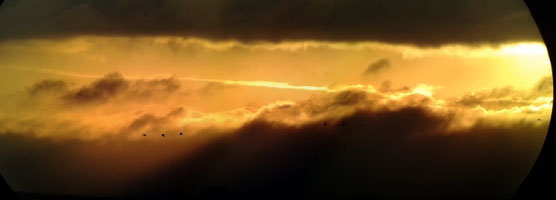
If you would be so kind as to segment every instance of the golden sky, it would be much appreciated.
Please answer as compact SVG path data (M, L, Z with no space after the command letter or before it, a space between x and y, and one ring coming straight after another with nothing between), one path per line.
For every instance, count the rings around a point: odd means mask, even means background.
M17 124L22 120L42 120L66 122L88 130L100 130L93 133L70 134L78 138L101 138L106 134L117 132L142 115L162 116L178 108L183 108L183 114L168 122L176 128L194 126L238 126L259 114L263 110L280 104L294 104L352 90L381 95L388 101L405 101L404 96L414 94L433 99L434 108L444 110L459 109L455 102L470 95L480 96L481 101L465 108L469 110L485 109L483 113L513 112L520 117L531 115L530 120L541 116L546 120L550 114L552 96L549 91L535 91L538 84L551 80L550 65L545 46L541 43L510 43L497 46L476 46L448 45L435 48L426 48L370 42L345 43L341 42L302 41L273 43L245 43L234 41L217 42L195 38L185 39L174 37L96 37L87 36L58 40L28 40L3 43L0 47L0 62L3 72L1 76L3 93L2 114L4 131L18 129ZM51 123L30 132L61 138L65 133L60 133L55 124ZM151 128L145 127L126 134L129 138L142 132L166 132L166 127ZM83 95L76 103L65 99L69 95ZM496 96L490 96L493 90L509 90ZM501 101L500 105L492 107L485 101ZM515 110L533 110L525 115ZM186 133L193 134L196 129L186 128ZM102 81L113 85L104 86ZM52 110L45 113L39 110Z
M406 133L416 131L421 134L439 137L461 137L452 151L460 151L480 140L486 144L473 151L504 151L496 146L502 139L505 147L517 148L513 154L521 155L517 161L509 161L496 157L496 162L515 162L517 175L504 174L500 177L514 177L503 191L514 189L533 162L540 148L550 120L553 99L551 70L545 46L541 43L509 43L497 46L446 45L435 48L428 48L372 42L338 42L308 41L244 43L236 41L212 41L198 38L158 37L115 37L83 36L64 39L34 39L5 42L0 45L1 84L0 132L7 142L42 150L20 150L36 159L43 154L36 151L51 152L54 160L46 164L61 163L63 170L74 171L80 179L88 179L88 184L75 184L76 179L49 178L41 185L25 179L19 170L29 169L27 158L10 158L12 165L4 163L5 176L15 189L48 193L63 193L68 190L76 194L120 194L124 187L143 182L139 178L180 159L190 160L196 156L188 156L227 135L239 135L260 121L271 127L254 130L282 135L294 130L323 131L312 127L327 122L331 127L345 122L354 127L360 122L359 115L377 117L386 111L386 124L397 126L419 122L402 118L399 125L387 115L413 116L404 110L418 109L415 120L431 115L434 120L424 127L417 126L401 132ZM63 185L56 188L46 187L48 180ZM350 132L334 129L333 134L346 134ZM84 174L103 174L109 177L84 176ZM83 169L81 165L93 165L95 169ZM269 147L286 144L270 142ZM36 177L53 171L37 172ZM262 150L244 150L234 147L238 151L266 151ZM381 119L367 119L366 124ZM412 138L416 136L404 135L399 138ZM365 124L362 129L358 133L365 134ZM371 127L372 132L384 130ZM110 164L100 166L96 161ZM36 161L44 166L46 161Z

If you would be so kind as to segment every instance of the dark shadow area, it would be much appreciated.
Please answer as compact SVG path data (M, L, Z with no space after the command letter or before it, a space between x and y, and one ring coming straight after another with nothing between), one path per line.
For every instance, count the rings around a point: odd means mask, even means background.
M556 174L554 171L556 168L556 163L554 159L556 157L555 146L556 144L554 136L554 106L552 109L552 118L544 144L534 166L527 177L523 182L512 198L513 199L552 199L556 198L556 193L554 192L556 188ZM553 64L555 61L554 55L556 55L556 25L553 20L556 16L553 5L548 2L542 1L524 0L530 11L532 16L534 19L546 45L552 65L552 75L554 78L554 69Z
M245 199L357 199L361 198L382 199L413 199L417 198L432 199L508 199L528 171L538 151L543 128L522 124L511 127L493 127L479 125L463 132L444 132L449 120L433 115L420 108L407 108L396 111L358 112L339 120L327 120L328 127L322 121L295 127L256 120L245 125L234 133L218 138L183 160L177 160L140 181L133 187L129 188L129 193L140 193L146 196L168 196L187 199L216 198L222 196Z

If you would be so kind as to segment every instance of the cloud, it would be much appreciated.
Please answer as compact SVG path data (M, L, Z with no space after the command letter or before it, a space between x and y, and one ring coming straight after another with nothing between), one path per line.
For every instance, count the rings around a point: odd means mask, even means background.
M477 44L482 43L497 44L515 41L542 41L534 22L523 2L515 0L509 1L491 1L487 2L462 0L443 2L428 0L410 1L350 1L322 0L306 2L272 0L263 2L253 0L243 1L203 0L177 1L173 0L157 1L125 1L115 4L102 1L59 1L46 4L41 1L8 1L3 4L0 16L0 25L7 28L0 33L1 39L46 38L69 37L79 35L151 36L155 35L208 38L215 40L234 39L247 42L260 41L310 40L353 41L363 40L431 46L454 43L465 44ZM26 11L33 9L32 14Z
M383 92L381 93L396 92L409 92L411 90L408 86L404 86L396 89L392 88L392 84L390 80L385 80L387 81L383 81L378 89L378 91Z
M69 103L78 104L96 102L105 101L113 97L119 93L125 90L129 87L129 82L124 79L120 73L115 72L106 75L92 83L91 85L83 87L75 91L69 92L62 98Z
M152 97L156 95L161 95L175 92L179 90L181 86L178 80L174 77L170 77L168 78L148 80L143 80L141 79L136 81L133 86L129 91L130 95L134 98L148 98Z
M128 134L132 133L136 133L140 130L144 130L146 132L150 132L162 130L167 129L171 126L170 122L176 118L184 114L184 107L176 108L165 115L160 117L158 117L152 114L144 114L132 121L127 128L120 132ZM150 129L146 129L146 128L150 126Z
M474 197L489 196L504 197L515 190L532 165L542 145L548 123L538 126L530 122L496 125L481 122L470 128L453 131L447 128L454 118L423 107L407 107L400 109L360 110L341 118L320 120L299 125L292 125L256 118L236 129L223 133L207 130L202 134L154 140L146 139L131 141L114 138L106 140L58 140L26 136L19 133L0 133L0 143L2 147L0 168L11 186L18 191L83 195L150 195L198 198L213 194L213 190L219 190L233 197L254 198L315 198L342 199L357 196L400 197L443 197L465 196ZM177 109L163 116L140 117L134 123L147 124L156 120L180 115L182 109Z
M354 105L359 103L367 97L367 93L362 91L351 91L347 90L349 91L344 91L339 93L334 97L334 101L333 104L338 105Z
M179 81L174 77L155 79L145 79L129 80L123 77L121 73L117 72L112 72L101 77L87 85L76 87L62 80L43 80L31 86L28 90L29 97L33 97L40 94L59 97L65 103L71 105L85 105L93 103L104 103L110 100L121 96L127 100L143 100L151 98L161 98L157 95L165 96L169 94L177 92L181 86Z
M218 80L187 89L183 89L178 77L151 79L127 79L117 72L103 76L85 85L75 85L59 80L45 80L31 86L27 91L28 95L23 97L14 104L19 109L4 117L0 124L1 130L18 131L39 131L42 136L50 136L78 138L102 138L112 135L134 138L133 134L173 130L177 131L187 129L191 135L206 128L219 128L225 130L236 128L246 121L256 117L269 121L297 125L327 119L336 119L350 115L359 110L396 109L407 107L428 107L448 112L458 113L460 120L454 127L466 127L471 125L481 116L508 115L500 119L518 119L523 117L546 118L546 109L552 106L552 95L540 95L536 92L547 79L543 79L532 90L517 90L511 87L498 88L477 91L454 98L437 99L434 93L434 87L422 85L411 88L391 89L386 82L378 91L371 86L357 85L339 86L321 93L316 93L308 98L291 101L270 101L262 104L237 107L227 107L223 110L205 110L198 108L210 102L220 102L221 95L223 87L240 87L232 85L222 84ZM183 109L178 117L165 116L178 109ZM45 112L36 112L40 109Z
M210 95L222 90L227 89L231 87L235 87L232 85L227 85L222 83L216 82L207 82L204 87L198 89L197 92L198 94L205 95Z
M31 113L15 113L0 120L0 168L4 176L14 189L21 191L86 195L169 195L192 199L211 194L216 190L229 195L265 199L270 196L281 199L324 197L343 199L356 196L394 197L398 195L429 198L432 193L443 197L464 196L477 197L483 195L502 196L511 194L528 172L538 154L548 128L551 103L543 102L547 107L535 107L537 97L530 96L548 80L543 78L532 90L523 91L508 87L480 91L467 98L483 101L477 105L485 106L492 99L510 99L526 100L531 104L518 107L528 112L516 112L510 109L486 110L463 104L456 99L438 99L427 86L398 90L377 91L361 86L333 90L298 101L279 101L253 109L245 108L225 112L205 113L189 108L182 98L168 101L165 95L177 94L181 88L177 78L127 80L117 73L112 73L83 86L73 87L58 81L43 81L32 86L29 94L58 94L64 104L66 96L83 90L98 97L99 105L78 107L81 112L62 106L45 113L31 109ZM159 92L167 102L153 99ZM152 133L169 133L164 138Z
M170 128L177 131L176 120L187 111L183 107L183 99L188 97L187 91L180 90L181 85L179 81L173 77L165 78L141 79L132 79L124 78L118 71L101 77L88 83L80 84L65 80L43 80L29 86L26 90L3 102L7 105L13 105L8 109L1 109L0 132L35 132L37 137L45 137L83 139L100 139L108 137L128 137L141 131L164 131ZM143 126L139 125L140 119L147 120L147 124ZM134 120L138 120L135 125L131 125ZM11 113L6 116L2 113ZM122 136L124 132L128 134Z
M552 99L547 99L547 97L553 96L553 89L552 78L550 76L541 78L530 90L517 90L510 86L486 90L482 90L460 96L453 102L454 104L472 107L480 106L486 109L491 109L495 110L506 109L514 107L519 107L531 105L540 105L550 103L546 101L552 101Z
M32 133L24 134L13 132L1 132L0 137L0 167L3 176L14 190L21 192L28 192L44 194L86 195L95 196L111 196L124 194L127 185L133 184L138 178L148 176L150 171L169 163L178 157L184 156L188 152L202 144L204 139L200 137L189 137L188 141L180 140L168 140L164 141L144 140L140 141L102 140L57 139L34 137Z
M52 93L63 92L67 90L68 86L66 82L62 80L44 80L37 83L36 83L28 89L28 92L31 97L34 97L41 94L46 93Z
M364 75L370 75L378 73L387 69L391 66L390 64L390 60L386 58L382 58L370 64L363 74Z
M533 96L537 97L538 96L544 95L545 96L549 96L553 95L553 80L551 76L548 76L544 77L540 80L537 83L534 88Z
M530 169L541 146L546 127L537 127L526 123L492 127L487 124L478 125L468 129L455 132L447 131L446 127L450 119L421 108L405 108L400 110L360 111L334 121L329 121L326 127L322 121L295 126L255 119L229 134L212 141L188 158L178 159L132 187L128 191L144 191L144 195L167 195L192 198L206 195L207 191L216 188L234 196L254 198L321 198L342 199L359 195L389 197L442 197L465 196L478 197L485 195L503 197L512 193Z

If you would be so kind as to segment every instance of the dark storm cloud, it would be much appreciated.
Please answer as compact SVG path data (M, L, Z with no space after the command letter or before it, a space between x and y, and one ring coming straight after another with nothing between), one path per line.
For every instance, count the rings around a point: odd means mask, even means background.
M403 43L427 46L454 43L474 44L481 43L500 43L514 41L542 41L529 12L523 2L516 0L495 0L491 1L471 0L438 1L434 0L419 0L415 1L389 0L350 1L340 0L290 1L271 0L267 1L249 0L190 0L186 1L168 0L163 1L155 0L137 1L127 0L115 2L111 1L74 1L70 0L48 1L25 1L7 0L0 10L0 38L4 40L24 38L64 37L80 35L118 35L129 36L152 35L168 35L188 37L200 37L218 40L223 39L237 39L242 41L315 40L350 41L363 40L380 41L390 43Z
M481 195L505 196L510 194L527 174L539 151L546 133L547 124L540 126L527 122L492 124L482 121L467 129L455 130L447 129L454 118L452 114L439 114L419 104L397 109L359 109L342 117L332 116L310 122L292 125L266 120L265 112L237 129L221 133L209 130L190 136L168 138L161 140L143 137L136 141L131 141L118 137L134 131L122 131L120 135L91 141L77 140L55 140L28 136L24 133L0 133L0 169L10 185L19 191L44 192L89 195L141 194L163 196L168 195L190 199L216 193L225 194L228 198L241 197L292 199L298 197L344 199L350 197L394 196L398 195L430 197L434 194L447 197L467 196L474 200ZM284 112L292 114L333 112L332 108L371 104L381 97L352 90L332 94L322 102L317 100L276 107L268 113ZM163 126L164 122L180 116L185 112L182 108L177 108L161 116L145 114L123 126L131 130L136 130L151 126ZM492 93L498 95L506 94L505 89Z
M288 199L311 199L315 198L338 199L379 196L394 197L398 196L431 198L435 195L442 197L469 196L476 198L486 195L504 197L512 193L532 165L541 146L546 127L540 128L526 123L494 127L487 124L479 124L471 129L451 132L445 129L451 118L433 114L422 108L407 108L394 111L383 110L374 112L361 111L337 120L326 120L295 127L261 120L254 120L235 131L211 142L189 157L177 160L130 188L130 191L140 191L145 195L168 195L192 198L209 195L216 190L231 198L238 197Z
M148 176L150 170L155 169L158 165L163 164L183 155L188 149L196 147L202 139L192 137L188 138L191 143L184 144L183 141L156 141L146 140L134 142L130 141L122 142L121 138L114 140L109 139L100 141L96 140L85 141L81 140L62 140L34 137L32 133L1 132L0 138L0 169L10 186L17 192L28 192L44 194L67 194L98 196L105 196L120 195L127 185L132 183L139 177Z
M409 102L406 107L389 104L384 107L378 106L385 95L354 90L329 93L324 97L270 108L238 128L221 133L209 128L191 136L177 136L182 127L171 127L169 123L184 115L185 111L181 106L162 115L148 114L138 115L125 124L112 135L100 133L103 137L97 140L48 139L48 137L34 137L33 131L45 131L39 128L16 132L10 131L0 132L0 169L10 185L18 191L88 195L105 195L138 194L162 196L168 195L189 199L217 193L229 199L241 197L288 199L332 199L390 197L398 195L412 197L419 196L429 199L436 195L450 199L457 197L480 198L484 195L498 197L509 195L521 182L534 162L546 135L548 121L532 121L520 120L513 122L480 120L469 128L449 129L458 111L437 112L426 107L430 98L413 94L398 101ZM156 79L139 81L127 81L128 89L118 92L125 96L133 96L137 88L162 92L173 91L179 87L169 80ZM523 94L510 87L487 90L476 97L481 99L515 97L529 100L528 93ZM151 127L160 130L171 129L177 137L141 137L136 140L127 140L128 136L139 130ZM99 82L121 80L121 75L112 73L88 85L67 91L70 95L83 89L100 90ZM276 113L283 121L301 115L315 119L290 125L278 121L266 120ZM38 83L35 87L46 92L60 84ZM543 87L550 79L544 78L534 87L539 91L551 91ZM354 112L343 115L336 114L354 107Z
M363 75L370 75L375 74L379 72L383 71L387 69L391 66L390 64L390 60L386 58L382 58L370 64L367 69L363 72Z

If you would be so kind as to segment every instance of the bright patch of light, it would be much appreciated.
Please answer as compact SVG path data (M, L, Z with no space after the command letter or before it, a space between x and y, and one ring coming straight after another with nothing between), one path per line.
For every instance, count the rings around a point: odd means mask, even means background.
M416 94L420 94L428 97L432 97L433 93L434 87L427 85L421 84L419 85L413 89L413 93Z
M545 55L547 54L547 50L545 46L545 45L537 43L522 43L515 45L511 45L505 46L501 49L501 53L503 54L520 55Z

